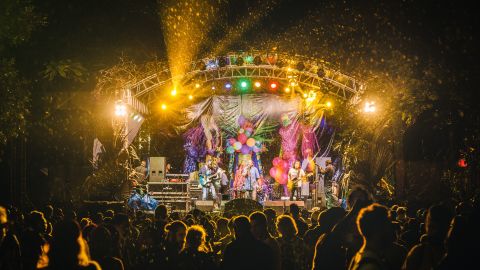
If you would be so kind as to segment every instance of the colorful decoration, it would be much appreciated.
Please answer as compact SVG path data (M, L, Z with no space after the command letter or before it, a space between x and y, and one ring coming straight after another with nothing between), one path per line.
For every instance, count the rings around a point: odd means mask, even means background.
M237 121L239 125L239 129L237 133L237 138L231 138L227 139L227 146L225 151L230 154L234 152L240 153L244 155L250 155L253 153L261 153L264 149L261 139L253 137L254 132L255 134L254 126L251 122L246 119L243 115L240 115Z

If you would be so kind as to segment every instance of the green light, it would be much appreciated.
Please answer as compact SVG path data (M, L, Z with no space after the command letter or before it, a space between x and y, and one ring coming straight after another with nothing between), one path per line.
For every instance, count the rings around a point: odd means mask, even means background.
M250 83L248 79L241 79L238 81L238 85L240 89L244 91L249 89L250 85Z
M245 58L245 62L248 63L252 63L254 59L254 57L252 56L246 56Z

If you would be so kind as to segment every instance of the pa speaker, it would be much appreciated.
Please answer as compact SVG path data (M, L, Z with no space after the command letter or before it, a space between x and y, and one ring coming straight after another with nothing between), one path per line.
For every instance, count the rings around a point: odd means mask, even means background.
M149 160L149 181L152 182L157 182L164 181L165 179L165 169L166 161L165 157L150 157Z
M214 202L211 200L198 200L196 201L195 202L195 208L202 211L209 212L213 211L214 206Z
M256 211L261 211L263 208L261 204L256 201L249 199L235 199L230 201L225 204L224 212L227 216L240 215L248 215L253 212Z

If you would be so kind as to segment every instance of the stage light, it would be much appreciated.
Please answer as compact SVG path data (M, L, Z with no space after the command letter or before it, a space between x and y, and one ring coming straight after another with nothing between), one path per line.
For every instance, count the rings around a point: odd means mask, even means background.
M220 57L218 60L218 66L221 67L225 67L227 63L227 59L224 57Z
M327 101L325 104L327 108L328 106L328 108L332 107L332 102L331 101Z
M214 90L217 88L214 86L212 86L211 89Z
M193 100L193 96L191 95L188 96L189 100Z
M287 87L283 90L287 93L289 93L290 92L290 88L288 87Z
M290 85L291 86L293 87L296 86L296 82L291 82Z
M238 66L242 66L244 63L244 59L242 57L238 57L236 63Z
M200 88L200 84L198 83L196 83L195 86L196 88Z
M305 69L305 64L303 62L299 62L298 64L297 62L296 68L297 70L302 71Z
M260 88L261 86L261 82L257 81L254 83L254 85L256 88Z
M173 96L176 96L177 94L177 90L175 89L174 88L171 92L172 97Z
M232 86L231 83L226 83L225 86L225 88L230 89L231 89Z
M376 111L375 102L371 101L368 101L365 103L364 112L368 113L372 113Z
M166 104L161 104L161 108L162 110L166 110L167 108Z
M260 56L255 56L254 60L253 61L254 64L256 65L260 65L262 62L262 60Z
M115 104L115 115L118 116L125 116L127 113L127 108L125 104L122 104L124 103L120 101Z
M271 84L270 82L270 88L273 90L277 89L278 85L276 82L272 82Z
M304 98L308 98L308 94L306 93L304 93L303 96Z
M247 82L243 81L240 83L240 85L242 88L246 88L248 86Z

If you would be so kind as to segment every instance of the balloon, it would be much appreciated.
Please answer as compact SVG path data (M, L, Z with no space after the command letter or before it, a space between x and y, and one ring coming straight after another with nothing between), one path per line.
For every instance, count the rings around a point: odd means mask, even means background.
M229 144L233 146L236 141L236 139L234 138L229 138L228 140Z
M239 126L243 126L244 125L246 120L244 116L242 115L241 114L238 118L237 124L238 122Z
M234 153L235 149L234 150L233 146L229 146L226 148L226 152L229 154L230 154Z
M242 143L240 144L245 144L247 140L247 136L246 135L242 133L243 134L239 134L238 137L238 142Z
M282 169L283 168L286 170L288 170L290 166L289 162L287 161L281 160L283 161L282 165Z
M245 130L251 133L253 132L253 128L251 127L246 127Z
M274 167L272 167L269 172L271 177L274 178L276 177L276 168Z
M246 145L250 147L256 146L255 145L255 140L254 138L250 138L246 141Z
M249 131L245 131L245 135L248 137L252 136L251 135L251 132Z
M280 160L277 165L279 167L284 168L285 166L285 161L284 160Z
M275 157L272 162L273 166L277 167L279 164L279 162L282 160L278 157Z
M254 146L253 149L254 152L257 153L261 151L261 148L260 148L256 146Z
M259 139L255 138L254 137L255 141L255 145L260 148L261 148L262 144L262 143Z
M250 147L248 147L248 146L244 144L241 148L241 153L244 154L248 154L250 151Z
M281 176L281 184L286 184L288 181L288 175L287 173L283 173Z
M238 150L237 151L241 149L242 147L242 143L237 141L237 143L236 141L233 145L234 150Z

